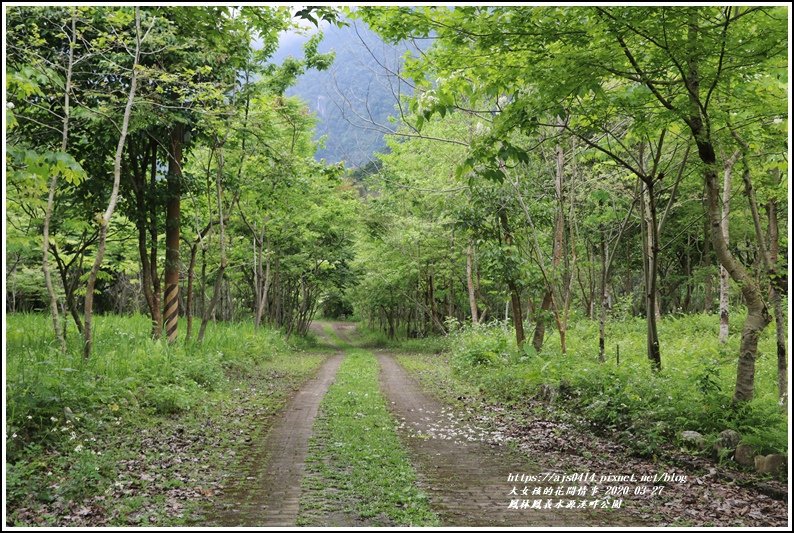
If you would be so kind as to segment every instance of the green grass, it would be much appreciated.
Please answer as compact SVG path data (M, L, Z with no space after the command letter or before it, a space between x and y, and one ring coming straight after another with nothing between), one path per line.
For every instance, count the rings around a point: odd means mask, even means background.
M69 351L63 355L56 349L48 316L12 314L7 316L7 478L9 523L66 525L93 524L100 519L111 525L178 525L186 522L210 488L220 486L229 467L229 450L237 449L266 428L267 417L278 411L295 388L312 374L326 357L320 353L297 352L278 332L244 323L210 324L203 344L177 342L174 346L150 339L147 317L98 316L96 321L95 352L90 360L81 359L78 335L70 331ZM77 515L76 521L65 521L64 517ZM87 508L90 514L78 515Z
M335 518L329 514L343 510L344 515L343 523L373 526L399 525L404 526L425 526L438 525L438 519L430 509L427 497L415 485L416 475L397 436L394 422L386 407L386 403L378 388L379 364L371 353L358 349L350 349L340 367L334 383L329 389L321 405L320 413L315 423L307 464L307 475L304 479L299 525L333 525Z
M448 338L443 336L434 335L421 338L406 339L402 338L390 339L383 331L370 329L360 323L356 331L356 345L363 348L374 349L380 348L389 349L398 349L418 353L440 353L448 348Z
M587 418L596 429L615 433L638 453L651 455L667 444L676 442L676 436L683 430L697 430L712 440L723 429L735 429L761 453L787 453L787 421L777 404L774 326L769 326L760 340L755 382L757 391L754 400L743 406L735 406L731 401L735 379L739 337L743 316L732 313L730 342L723 346L717 342L718 318L715 314L664 318L658 323L663 369L658 373L652 372L645 350L645 324L640 318L611 323L607 329L607 363L598 363L598 323L586 320L573 321L568 332L568 354L561 354L556 331L548 335L540 355L530 348L520 352L515 347L512 329L501 325L461 329L449 336L450 354L434 356L422 355L401 356L400 362L437 390L453 398L460 395L478 395L487 400L520 406L538 394L543 384L554 389L554 405ZM620 346L620 365L616 360L616 344Z

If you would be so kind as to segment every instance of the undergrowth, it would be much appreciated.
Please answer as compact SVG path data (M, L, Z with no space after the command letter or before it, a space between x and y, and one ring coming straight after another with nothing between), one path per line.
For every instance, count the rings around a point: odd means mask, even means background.
M95 347L93 356L86 360L81 355L81 337L74 331L70 331L67 353L61 353L52 334L48 316L36 314L8 314L6 331L7 354L6 361L6 485L9 510L42 502L80 500L88 497L116 479L118 458L132 451L103 448L104 443L115 440L126 442L128 433L160 427L160 422L187 415L204 420L217 414L208 411L236 394L241 380L256 379L278 379L285 383L275 391L291 386L294 378L307 375L318 365L323 357L295 352L295 344L310 345L311 341L294 338L288 343L281 333L264 327L257 329L246 323L210 323L203 343L179 341L173 345L151 339L149 318L142 316L97 316L95 323Z
M639 318L610 323L607 329L607 362L598 363L598 323L582 319L574 321L568 329L566 354L562 355L557 332L548 334L541 352L537 354L529 342L522 351L516 348L513 330L504 323L459 327L448 336L453 375L478 388L485 397L510 404L520 404L536 396L563 406L583 416L597 429L614 432L638 454L651 455L666 443L674 442L682 430L695 430L705 435L707 441L716 439L717 434L726 429L734 429L760 453L787 453L787 421L777 404L774 328L768 328L760 340L755 382L755 398L747 404L737 405L732 402L740 328L744 317L735 312L731 318L731 335L727 344L721 346L717 341L718 319L717 315L695 315L663 318L659 324L662 361L662 372L654 372L646 356L645 323Z

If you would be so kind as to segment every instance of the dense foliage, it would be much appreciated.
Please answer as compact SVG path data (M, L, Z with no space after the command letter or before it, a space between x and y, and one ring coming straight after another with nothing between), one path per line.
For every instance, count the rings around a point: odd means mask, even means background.
M605 356L607 315L646 316L646 353L654 369L664 369L665 340L659 333L659 316L717 312L717 275L721 277L719 312L727 333L730 304L748 309L741 331L734 397L739 402L753 399L758 338L775 315L778 396L785 405L787 388L786 311L787 242L785 234L787 204L786 113L786 11L759 7L530 8L469 6L452 9L437 7L370 7L353 12L388 41L432 39L433 44L420 56L407 58L401 75L415 88L399 132L389 138L390 155L381 156L382 168L370 177L364 233L357 258L365 273L355 295L363 317L389 334L421 335L446 331L445 316L477 323L499 316L512 321L516 343L530 354L543 350L547 327L555 327L562 354L567 352L566 334L574 314L599 320L599 334L591 339L601 361Z
M187 336L191 335L192 317L232 319L248 315L303 334L323 294L348 285L355 195L338 168L314 163L313 120L302 103L281 94L306 68L326 68L334 56L316 53L320 35L307 42L304 60L291 59L278 66L267 62L277 43L278 32L291 26L286 9L146 8L136 12L145 35L135 31L133 9L88 7L84 8L17 8L9 12L8 104L8 311L46 309L49 298L40 281L42 226L50 227L45 258L57 274L53 297L83 333L84 279L98 252L100 229L109 227L106 257L96 275L97 312L150 312L155 337L161 335L170 270L180 279L177 314L188 317ZM127 53L137 38L143 58L132 67L138 79L116 186L110 178L121 119L118 98L124 98L133 59ZM118 190L117 215L101 224L100 213Z
M556 398L650 454L680 430L737 430L759 450L785 452L788 377L788 222L787 9L779 6L419 7L306 8L294 13L286 7L18 6L6 10L6 184L7 442L12 500L48 485L44 474L55 462L63 472L76 457L71 485L36 495L42 502L65 501L87 484L112 478L112 468L67 440L80 417L85 439L123 410L157 418L193 412L236 371L247 376L303 338L317 314L358 320L367 330L364 346L402 341L429 350L448 347L457 377L507 402L553 390ZM295 29L299 20L341 31L343 15L388 42L387 55L371 65L379 89L357 86L346 95L364 103L359 125L387 131L384 149L369 160L367 145L349 147L344 158L361 164L357 169L315 160L357 137L349 126L325 129L337 138L316 142L317 119L344 120L290 95L299 79L312 99L320 98L320 77L337 59L336 74L352 79L369 79L337 42L323 48L321 32L305 40L301 56L273 60L281 32ZM355 386L375 387L376 364L355 353L325 405L327 435L341 432L328 418ZM415 512L404 520L434 523L420 495L411 494ZM370 415L386 424L389 417L379 402ZM337 453L359 457L355 439ZM307 376L315 359L288 375ZM411 50L398 62L393 50Z
M529 354L518 350L511 341L511 333L503 322L477 328L465 326L450 334L450 364L456 376L483 391L488 398L513 405L548 404L550 414L575 413L594 429L615 438L639 454L654 455L666 448L681 447L680 433L688 430L700 432L713 442L724 429L738 430L743 440L761 453L786 453L788 446L787 420L777 407L775 360L768 357L758 361L759 384L756 398L748 404L731 404L733 362L739 339L734 335L727 345L721 345L713 334L718 318L713 315L666 317L659 322L660 337L666 340L667 368L663 373L653 372L644 360L642 319L630 319L611 324L607 332L615 341L607 348L608 360L600 364L591 340L597 333L595 323L581 320L571 327L569 353L561 354L558 347L546 350L541 354ZM774 334L767 332L760 342L761 350L774 353ZM695 346L691 341L696 338L704 339ZM745 317L732 320L734 327Z

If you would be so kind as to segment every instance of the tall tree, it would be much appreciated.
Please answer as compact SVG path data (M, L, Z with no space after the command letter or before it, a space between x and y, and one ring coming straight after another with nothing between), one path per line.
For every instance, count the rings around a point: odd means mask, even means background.
M132 109L135 97L139 74L138 69L142 43L146 35L142 34L140 8L136 7L134 11L134 52L131 53L132 63L130 74L129 90L123 116L114 160L113 185L108 202L107 208L97 221L99 225L99 235L95 259L87 278L84 308L84 319L83 336L84 340L83 355L86 359L90 356L93 348L93 332L92 328L94 292L97 276L104 257L108 230L117 203L121 176L121 163ZM151 24L155 23L157 19L152 18Z
M730 204L732 193L732 179L733 169L739 157L738 149L734 154L725 160L723 174L723 188L721 206L721 229L725 242L729 244L730 234L729 228L730 212ZM719 288L719 313L720 319L719 342L723 344L728 341L729 331L729 300L730 278L729 274L724 266L720 265Z
M52 283L49 264L50 244L49 232L58 180L58 174L54 172L49 185L49 190L43 228L43 240L42 244L43 258L42 266L46 285L50 301L50 309L55 335L59 342L62 352L66 352L66 343L64 333L60 325L60 315L58 307L57 296ZM66 70L64 92L63 117L61 152L66 153L68 142L70 107L70 97L72 74L74 62L74 52L76 45L76 38L77 8L72 8L70 31L67 35L69 49Z
M488 141L505 161L523 157L503 133L507 131L532 134L543 122L542 116L570 114L594 124L599 121L581 111L583 102L591 101L610 111L615 106L632 108L633 121L641 138L655 138L665 129L681 134L685 130L696 147L706 193L706 210L713 248L719 261L740 288L748 311L742 333L734 399L740 403L752 399L758 338L770 319L757 280L728 247L722 234L715 130L726 125L728 113L736 106L736 92L728 89L730 78L748 80L772 80L762 89L782 94L774 79L785 75L786 13L777 7L720 7L538 8L519 10L508 8L450 10L443 8L364 8L359 13L384 37L391 40L435 35L432 50L409 62L405 70L421 80L431 71L437 78L434 86L429 80L416 86L424 92L425 120L434 113L444 114L460 106L457 94L479 96L509 93L494 120L500 125ZM484 60L473 65L469 59L472 49L499 58L498 62ZM653 339L649 332L649 357L658 366ZM641 172L653 185L662 176ZM772 115L782 115L781 99Z

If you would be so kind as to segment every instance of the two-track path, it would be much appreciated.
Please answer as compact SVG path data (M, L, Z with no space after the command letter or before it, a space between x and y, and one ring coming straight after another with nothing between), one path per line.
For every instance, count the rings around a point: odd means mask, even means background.
M324 362L315 377L307 382L291 399L267 435L260 452L246 461L245 479L240 479L226 495L220 509L214 513L213 522L220 526L294 526L298 515L301 491L301 481L304 473L305 461L313 425L321 401L332 382L343 357L343 353L338 353Z
M445 526L483 526L602 525L620 522L619 513L606 513L599 510L509 509L509 492L514 484L523 489L524 483L509 483L507 474L539 472L541 467L528 461L526 457L505 447L487 443L482 430L460 422L452 411L424 392L416 381L386 351L377 354L381 369L381 387L418 476L419 485L428 494L431 506ZM209 523L221 526L295 526L300 510L301 485L313 423L324 395L332 383L344 355L344 348L334 344L321 327L313 327L314 333L337 352L321 366L316 376L304 385L287 404L262 442L255 445L253 453L246 458L237 480L223 496L210 514ZM333 323L334 334L344 343L348 343L353 330L352 324Z

